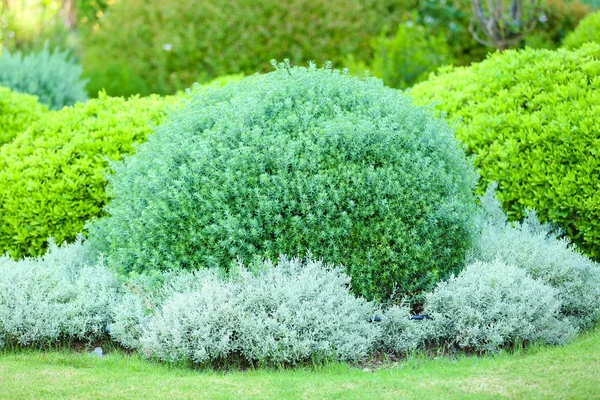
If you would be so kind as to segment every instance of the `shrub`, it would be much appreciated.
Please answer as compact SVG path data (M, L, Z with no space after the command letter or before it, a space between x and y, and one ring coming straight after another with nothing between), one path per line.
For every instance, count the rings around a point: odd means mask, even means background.
M600 192L596 189L600 170L597 160L600 126L598 122L596 105L600 102L600 45L590 44L573 51L561 49L556 51L540 50L509 51L491 56L485 61L467 68L448 68L429 80L413 87L410 92L418 104L436 103L437 108L444 111L452 121L458 121L455 135L467 145L467 152L474 155L475 164L481 175L481 191L492 181L498 181L498 197L512 220L524 218L524 207L536 209L541 222L554 221L566 229L566 234L587 254L597 259L600 255Z
M47 111L46 107L38 103L35 96L13 92L9 88L0 87L0 146L10 142L17 134L22 132L30 125L41 117Z
M497 260L522 268L533 278L555 288L562 303L561 314L571 320L572 324L580 328L589 328L600 319L600 266L570 247L567 239L557 239L550 226L540 224L534 213L529 213L522 223L516 223L512 226L508 223L499 203L495 198L492 189L488 191L481 201L482 207L481 236L476 242L468 259L473 261L478 260L490 262Z
M570 49L575 49L588 42L600 43L600 12L596 12L583 19L574 31L567 35L563 42L563 47Z
M267 60L288 58L297 63L319 60L341 61L346 54L354 54L359 59L370 58L369 40L380 32L385 25L395 26L410 9L414 8L416 0L399 2L395 0L297 0L290 1L262 0L193 1L130 0L116 2L98 23L98 29L91 30L84 35L83 64L91 81L89 87L91 94L105 87L109 94L118 95L161 93L172 93L190 86L195 81L203 82L222 75L241 73L250 74L270 69Z
M404 89L427 78L428 74L443 65L452 64L452 57L444 35L433 35L419 25L405 23L400 25L394 37L387 38L384 31L377 40L373 41L374 57L370 69L373 74L383 80L385 84L391 87Z
M134 151L134 143L143 141L150 130L148 123L158 124L163 119L166 101L157 97L124 99L102 95L99 99L48 114L8 144L0 147L0 209L3 217L0 226L0 254L7 252L15 258L25 255L40 255L44 251L48 237L52 236L59 242L74 239L77 232L81 232L87 219L101 214L101 210L107 200L105 188L108 160L117 160L124 154Z
M80 238L76 243L59 248L51 242L49 253L43 257L18 261L14 261L8 257L0 257L0 348L4 345L39 345L53 343L63 340L92 340L101 337L111 315L111 309L117 298L118 286L111 273L102 263L92 266L86 265Z
M542 3L543 7L543 12L534 31L527 36L524 43L527 46L538 48L546 48L555 49L559 47L567 35L577 27L579 22L592 12L592 8L581 1L559 0L546 0Z
M220 362L236 357L250 362L271 365L289 365L322 358L334 358L340 360L358 360L364 358L372 347L379 333L378 325L368 322L376 309L364 300L355 298L349 291L350 278L339 268L334 268L317 261L281 258L276 266L267 261L253 265L253 270L238 265L228 280L214 269L197 271L192 273L167 274L164 287L143 291L138 288L130 293L124 303L116 308L115 322L111 327L111 333L116 340L131 347L139 347L146 357L167 361L190 361L201 364ZM141 311L131 312L132 306Z
M500 347L511 345L518 341L525 342L543 341L548 344L562 344L575 335L576 331L568 321L560 318L561 301L557 290L528 276L525 270L497 261L491 262L476 262L469 265L457 276L439 284L432 293L427 296L424 312L433 318L439 339L453 345L478 352L495 351Z
M434 342L439 341L435 323L429 319L417 320L411 320L411 313L409 307L402 305L393 305L385 311L380 323L381 329L381 333L377 348L387 354L407 355L413 352L424 348Z
M10 53L7 49L0 54L0 86L4 86L18 92L27 93L38 96L40 102L49 106L50 109L58 110L64 106L87 100L85 89L86 81L81 79L82 68L70 59L67 51L62 52L55 48L51 53L46 45L41 51L23 55L19 52Z
M437 280L460 268L465 252L470 243L474 204L472 190L475 174L446 124L422 109L410 105L410 100L375 79L361 80L327 69L282 67L270 74L250 77L217 90L206 90L195 96L186 109L175 115L132 156L116 168L116 173L110 180L114 198L106 210L109 216L90 225L89 249L105 253L109 264L124 273L173 268L228 267L239 257L246 261L258 256L273 259L282 254L303 256L309 250L326 261L347 266L355 292L371 299L389 297L396 284L403 294L414 294L433 286Z

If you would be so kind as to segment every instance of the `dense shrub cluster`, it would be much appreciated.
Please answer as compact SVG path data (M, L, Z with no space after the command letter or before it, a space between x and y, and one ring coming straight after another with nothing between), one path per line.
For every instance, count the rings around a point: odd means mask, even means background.
M7 252L14 257L43 254L49 236L60 242L74 239L76 234L82 230L86 220L99 215L107 200L105 188L108 160L117 160L124 154L134 151L134 143L142 142L151 130L150 124L159 124L165 114L165 105L171 101L157 97L122 99L103 95L98 99L66 108L57 112L49 113L10 143L0 147L0 209L2 221L0 225L0 254Z
M372 79L362 80L328 69L290 67L284 64L271 74L250 77L217 90L203 91L165 124L132 156L116 167L114 176L109 178L114 199L106 209L109 216L90 225L90 249L105 253L109 265L123 272L176 268L229 267L239 256L246 261L258 256L275 260L281 254L304 256L308 250L328 262L346 265L356 293L372 298L388 298L396 285L399 292L412 295L433 286L440 279L459 269L472 236L474 173L448 126L425 110L410 105L410 99Z
M600 43L600 12L596 12L584 18L573 32L566 36L563 43L564 48L574 49L579 47L585 43L590 42Z
M166 274L164 284L155 290L142 279L135 284L115 309L114 322L111 326L111 334L119 342L129 347L140 349L145 356L166 361L189 361L202 364L237 357L247 361L273 365L293 364L320 358L347 360L356 360L364 358L375 342L379 332L378 326L369 322L376 309L364 300L353 296L349 290L349 279L341 268L333 268L317 261L281 258L277 265L261 262L251 270L239 265L228 280L213 270L202 270L192 273Z
M397 1L393 0L226 0L217 2L205 0L192 2L184 0L130 0L116 2L99 22L99 29L90 31L85 37L83 63L91 80L89 87L91 95L104 87L109 94L118 95L160 93L171 93L189 86L196 81L203 82L222 75L237 73L249 74L270 69L267 60L288 58L298 64L314 60L339 62L347 54L354 54L357 59L368 59L370 54L369 44L371 37L377 36L384 26L394 26L417 4L416 0Z
M540 224L535 214L530 212L522 223L509 224L493 191L489 190L481 200L482 210L480 225L482 232L468 256L468 263L478 260L492 262L496 260L522 268L533 278L541 281L557 290L557 298L562 301L561 315L569 320L577 328L589 328L600 319L600 265L579 253L571 247L566 239L558 239L551 226Z
M80 239L76 243L60 248L51 243L49 251L43 258L25 259L17 262L6 256L0 258L0 347L7 345L43 345L65 340L91 340L103 336L106 324L110 321L113 306L118 297L118 285L111 272L101 264L93 265L86 265Z
M48 109L39 103L35 96L13 92L9 89L4 87L0 87L0 146L9 142L18 134L24 131L31 124L41 118Z
M46 45L41 51L24 55L19 52L12 53L5 49L0 55L0 86L4 86L18 92L36 95L41 103L48 105L50 109L58 110L64 106L87 100L87 95L85 89L86 81L81 78L82 68L71 59L67 51L61 52L56 48L51 52Z
M595 258L600 257L600 193L597 189L600 167L597 161L600 126L597 116L600 97L600 45L589 44L573 51L561 49L556 51L542 50L507 51L467 68L447 68L437 76L412 88L411 93L418 104L434 104L453 121L459 121L456 126L456 136L465 143L469 153L475 154L475 165L480 171L482 189L491 181L497 181L499 198L511 219L523 218L525 206L536 210L541 221L555 221L565 229L568 236L586 253Z
M467 266L459 275L439 284L427 298L424 312L432 317L438 340L461 348L470 349L480 352L495 351L500 347L513 344L518 341L527 342L541 341L551 344L562 344L574 336L577 330L570 325L568 320L560 318L561 301L557 290L527 275L525 270L499 261L489 262L476 262Z

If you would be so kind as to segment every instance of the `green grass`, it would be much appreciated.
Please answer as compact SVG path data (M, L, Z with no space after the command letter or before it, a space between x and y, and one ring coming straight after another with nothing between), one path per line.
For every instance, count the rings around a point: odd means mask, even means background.
M600 399L600 328L581 336L566 347L535 347L519 353L480 357L462 357L455 361L447 358L429 359L418 357L371 372L335 363L318 369L274 370L255 370L229 373L181 368L148 362L136 356L113 352L100 359L66 350L45 352L30 350L12 350L0 354L0 397L9 399L26 398L76 398L80 399L155 398L209 398L213 399L246 398L307 398L393 399L402 398L432 399L447 398L543 398Z

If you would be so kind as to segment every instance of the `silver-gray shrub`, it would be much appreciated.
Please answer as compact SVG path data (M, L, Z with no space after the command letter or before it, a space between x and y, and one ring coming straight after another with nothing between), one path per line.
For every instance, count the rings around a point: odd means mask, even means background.
M118 285L111 272L100 262L95 265L88 265L85 261L80 238L75 243L59 247L51 242L46 256L15 261L8 256L0 257L0 347L7 344L24 346L42 344L71 339L90 340L102 336L106 325L110 319L112 307L118 297Z
M227 279L214 270L205 270L188 273L182 272L179 281L172 276L165 280L166 286L140 297L140 291L129 293L116 313L111 335L119 342L141 350L146 357L169 361L187 360L202 364L225 359L230 356L242 357L248 361L273 365L294 364L317 358L331 358L341 360L355 360L364 358L373 347L379 334L379 326L368 321L376 311L374 305L350 293L350 279L341 268L332 267L319 261L281 258L276 266L269 262L254 263L251 270L239 264Z
M61 51L57 48L50 52L47 45L40 51L24 55L20 52L12 53L5 49L0 56L0 86L4 86L18 92L32 94L38 96L40 102L47 105L55 111L78 102L86 101L88 97L85 88L87 81L81 78L82 67L72 59L67 51Z
M433 318L433 328L438 341L479 352L494 351L501 347L511 345L518 341L527 342L541 341L548 344L563 344L577 333L577 329L560 314L562 304L559 294L559 290L529 276L524 269L497 260L490 262L478 261L468 265L459 275L439 284L432 293L427 295L424 312Z
M412 315L408 306L404 305L394 305L386 310L383 314L381 322L381 333L378 349L388 354L405 355L417 350L422 349L431 344L437 342L439 338L437 333L436 326L433 321L427 319L419 321L410 319Z
M600 265L581 254L565 239L557 239L551 225L540 224L534 212L528 212L526 218L522 223L516 222L510 225L498 201L494 196L494 188L490 187L485 196L481 197L481 211L480 220L481 234L467 257L468 263L476 260L487 261L499 260L524 269L532 277L540 280L557 289L557 295L562 302L561 313L570 319L575 326L583 329L588 328L600 319Z

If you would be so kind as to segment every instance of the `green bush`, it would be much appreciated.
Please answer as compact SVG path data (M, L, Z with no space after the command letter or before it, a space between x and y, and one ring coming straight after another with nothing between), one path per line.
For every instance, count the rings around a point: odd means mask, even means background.
M585 43L590 42L600 43L600 12L596 12L583 19L574 31L567 35L563 43L563 47L570 49L574 49L579 47Z
M443 65L452 64L452 55L443 35L432 35L424 27L410 23L404 23L399 26L393 38L387 38L384 31L377 40L373 42L374 57L369 69L372 74L382 79L387 86L404 89L427 78L428 74Z
M542 3L543 7L542 17L533 32L526 37L524 43L527 46L537 48L546 48L555 49L559 47L567 35L577 27L579 22L585 17L592 12L592 8L580 1L576 0L546 0Z
M48 105L50 109L57 110L64 106L87 100L85 89L86 81L81 79L82 68L71 59L67 51L61 52L56 48L51 53L46 45L41 51L24 55L20 52L11 53L7 50L3 50L0 56L0 86L4 86L18 92L36 95L41 103Z
M375 79L360 80L330 69L300 68L282 64L272 74L256 75L224 87L200 92L181 113L175 115L132 157L116 167L116 174L109 180L114 198L106 210L111 215L90 225L90 249L104 253L110 266L123 272L219 266L226 269L238 256L247 261L256 255L275 260L281 254L302 256L309 250L326 261L347 266L355 292L371 298L389 297L396 284L400 292L411 295L431 287L438 280L459 268L472 236L474 171L445 122L410 104L409 99Z
M0 147L0 209L2 221L0 225L0 254L7 252L14 257L42 254L49 236L54 237L59 243L74 239L76 234L82 230L87 219L99 215L107 199L105 188L108 160L117 160L124 154L134 151L133 144L144 140L151 129L147 122L158 124L164 116L165 100L156 97L124 99L101 95L99 99L50 113L22 133L10 143Z
M509 51L491 56L485 61L467 68L447 68L435 77L412 88L411 93L418 104L434 104L456 122L456 136L466 144L468 152L475 156L475 164L481 175L481 192L491 182L498 182L498 196L510 219L515 220L524 217L524 207L535 209L542 222L553 221L560 224L574 243L586 253L596 259L600 258L600 204L598 150L600 143L598 109L600 102L600 45L588 44L575 51L560 49L556 51L540 50Z
M0 87L0 146L10 142L15 136L23 131L34 122L41 118L48 109L39 103L35 96L13 92L9 88Z
M347 54L354 54L357 59L367 59L371 51L369 45L370 39L378 34L384 26L395 26L418 1L376 0L229 0L216 2L207 0L195 1L129 0L119 2L108 8L106 15L99 22L99 29L92 29L83 36L83 64L90 79L89 90L94 93L103 88L111 95L147 94L151 93L170 94L190 86L195 81L203 82L222 75L242 73L250 74L260 71L268 71L268 60L288 58L297 64L315 60L339 62Z

